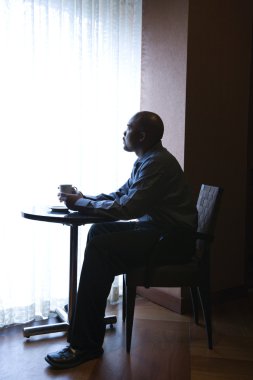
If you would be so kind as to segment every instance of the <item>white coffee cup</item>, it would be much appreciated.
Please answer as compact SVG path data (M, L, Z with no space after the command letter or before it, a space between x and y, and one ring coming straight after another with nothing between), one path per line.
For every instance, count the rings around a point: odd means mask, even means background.
M77 189L70 184L62 184L61 186L60 184L58 188L60 193L75 194Z

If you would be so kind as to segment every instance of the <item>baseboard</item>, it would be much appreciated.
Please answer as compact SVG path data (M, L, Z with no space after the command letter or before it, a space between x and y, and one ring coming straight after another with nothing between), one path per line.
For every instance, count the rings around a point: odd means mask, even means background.
M137 287L137 294L143 297L148 299L152 302L153 302L173 311L181 314L182 312L182 299L183 298L174 296L173 294L165 293L159 288L151 288L147 289L144 287Z
M180 296L176 296L167 292L166 293L159 288L151 288L147 289L143 287L137 287L137 294L151 301L177 313L182 314L192 313L192 307L191 302L190 293L188 288L181 288ZM222 303L236 298L245 296L248 294L248 290L247 286L239 286L233 288L218 290L212 292L211 296L213 304Z

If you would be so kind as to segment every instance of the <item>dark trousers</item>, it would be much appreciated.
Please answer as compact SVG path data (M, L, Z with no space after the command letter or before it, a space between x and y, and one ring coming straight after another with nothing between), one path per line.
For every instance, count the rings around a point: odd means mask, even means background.
M72 347L79 349L96 350L101 349L103 343L105 331L104 317L107 301L114 278L117 275L125 273L131 268L144 265L147 261L150 253L159 241L160 253L158 262L164 263L174 261L175 251L178 262L180 262L180 252L182 252L182 258L185 260L183 248L178 251L178 246L184 241L189 248L189 242L185 239L180 238L161 239L161 231L148 222L110 222L108 223L100 223L92 225L88 235L83 266L80 279L76 305L70 326L68 336L68 341Z

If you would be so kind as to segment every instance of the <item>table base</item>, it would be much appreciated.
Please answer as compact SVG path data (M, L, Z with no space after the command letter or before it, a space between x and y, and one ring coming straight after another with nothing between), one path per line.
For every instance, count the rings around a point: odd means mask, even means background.
M24 337L29 338L32 336L46 334L60 332L64 332L68 331L69 326L68 319L68 315L64 310L60 308L56 308L55 312L57 316L61 321L62 322L38 326L26 327L23 329L23 333ZM104 317L104 321L106 325L110 325L110 328L113 328L113 325L117 322L117 318L116 315L109 315Z

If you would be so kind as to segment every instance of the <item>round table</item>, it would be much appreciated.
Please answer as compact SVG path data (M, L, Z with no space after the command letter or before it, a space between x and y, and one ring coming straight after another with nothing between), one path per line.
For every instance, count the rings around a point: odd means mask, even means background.
M69 294L68 313L64 310L57 307L56 312L62 322L60 323L49 324L40 326L28 327L24 328L24 336L28 338L33 335L45 334L54 332L67 331L73 314L73 309L76 301L77 291L77 270L78 248L78 227L82 225L112 221L114 220L108 218L95 216L86 216L78 212L69 211L67 208L61 207L56 207L52 208L48 207L39 207L35 206L21 212L22 218L38 221L63 224L70 227L70 252L69 287ZM118 321L115 315L105 317L105 323L111 326Z

